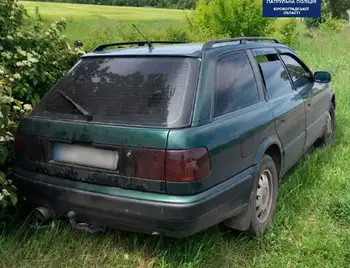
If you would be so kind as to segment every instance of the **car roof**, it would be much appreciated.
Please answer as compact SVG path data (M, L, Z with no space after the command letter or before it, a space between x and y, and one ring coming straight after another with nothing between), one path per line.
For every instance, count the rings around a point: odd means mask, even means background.
M210 50L211 51L216 51L219 53L227 51L239 50L243 49L273 47L282 47L290 49L286 46L280 43L264 42L253 42L249 43L241 43L243 44L235 43L237 44L231 43L226 45L224 44L220 44L209 49L203 49L204 43L186 43L180 44L158 45L154 45L151 50L147 46L133 47L121 48L102 50L94 50L83 55L82 58L94 57L125 56L178 56L197 57L201 57L203 52L204 53Z

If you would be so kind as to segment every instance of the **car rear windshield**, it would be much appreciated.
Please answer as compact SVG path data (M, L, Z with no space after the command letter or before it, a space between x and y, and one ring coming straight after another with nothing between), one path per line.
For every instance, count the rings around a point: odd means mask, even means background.
M62 94L62 92L93 116L93 121L113 124L170 128L184 127L189 125L191 121L195 91L197 84L200 63L199 59L184 57L112 57L96 58L84 58L64 77L49 91L34 109L32 115L36 116L74 120L85 120L84 115L68 100Z

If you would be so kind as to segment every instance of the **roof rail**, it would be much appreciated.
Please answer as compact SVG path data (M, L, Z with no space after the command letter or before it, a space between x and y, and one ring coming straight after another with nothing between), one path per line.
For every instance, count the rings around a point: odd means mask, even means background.
M106 48L109 47L114 46L129 45L133 45L144 46L148 44L148 43L155 44L182 44L187 42L175 41L135 41L133 42L120 42L105 44L99 46L94 49L93 52L102 51Z
M216 40L212 40L205 42L202 48L202 50L204 50L212 48L214 45L215 44L229 42L239 41L240 43L241 44L246 42L244 41L272 41L276 43L280 43L277 39L265 37L236 37L238 38L220 39Z

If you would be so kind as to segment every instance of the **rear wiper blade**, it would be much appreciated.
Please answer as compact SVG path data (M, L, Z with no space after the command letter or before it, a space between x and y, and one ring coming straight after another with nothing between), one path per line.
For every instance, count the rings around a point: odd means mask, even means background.
M82 107L68 96L65 93L58 89L55 90L59 93L66 99L80 112L84 115L87 121L92 121L93 117L93 115L91 114Z

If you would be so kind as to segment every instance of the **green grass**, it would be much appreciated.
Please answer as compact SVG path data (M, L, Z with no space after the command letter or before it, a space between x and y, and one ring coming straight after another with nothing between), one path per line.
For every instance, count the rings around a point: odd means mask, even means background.
M249 238L217 226L187 239L176 240L116 231L112 231L107 234L94 236L72 230L66 222L55 221L48 225L35 228L24 222L20 228L13 228L0 235L0 267L46 267L193 267L255 267L260 268L277 267L350 267L350 139L350 77L348 73L350 69L350 28L345 28L342 32L319 34L312 39L302 39L296 50L306 62L315 70L329 70L333 76L333 86L337 95L337 130L336 143L333 147L318 149L305 156L293 170L288 174L280 185L277 213L273 225L262 238ZM85 34L87 29L100 28L103 33L114 18L119 24L119 17L101 19L89 14L88 7L84 15L72 21L76 34ZM96 8L119 10L119 7L98 7L91 9L96 14L104 14ZM42 8L43 17L54 19L50 14L50 8ZM151 18L146 23L148 28L152 26L155 15L147 14ZM39 3L43 7L56 5ZM30 2L24 4L36 6ZM153 8L149 13L156 12ZM181 14L180 10L173 13ZM69 6L65 4L57 7Z
M65 17L66 19L77 20L98 20L102 18L110 19L116 21L136 21L159 20L178 20L183 18L186 11L173 9L165 9L146 7L126 7L112 6L90 5L63 3L41 2L19 1L27 9L29 14L34 14L36 6L40 8L40 13L44 19L54 20L58 18Z
M146 29L152 29L153 33L172 25L181 25L190 11L142 7L126 7L76 4L63 3L41 2L19 1L27 10L29 15L33 16L37 6L43 20L50 22L63 18L67 19L67 26L65 34L71 43L75 40L82 40L85 48L89 50L102 43L120 41L126 33L132 33L135 31L132 26L134 22L141 30Z

